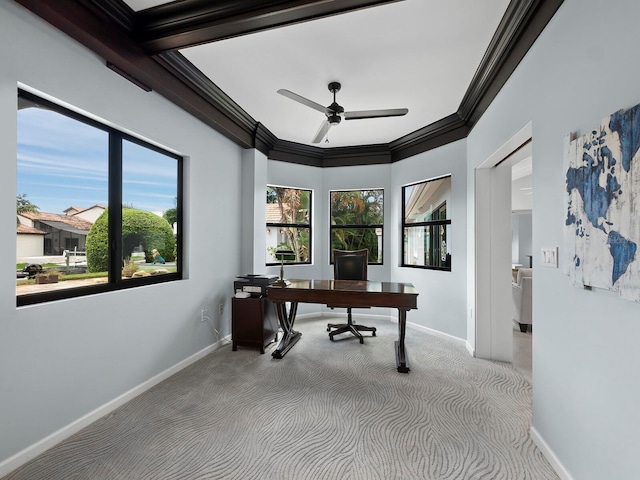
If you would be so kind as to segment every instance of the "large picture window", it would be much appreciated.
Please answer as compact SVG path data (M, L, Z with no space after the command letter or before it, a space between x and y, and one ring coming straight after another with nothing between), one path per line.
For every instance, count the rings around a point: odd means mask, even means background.
M280 260L276 259L275 254L276 250L290 250L295 253L288 258L284 258L285 263L304 264L311 264L311 216L312 194L311 190L274 186L267 186L266 193L266 234L267 240L266 265L280 264Z
M330 191L330 263L333 263L333 250L349 250L368 249L368 264L383 264L382 254L383 250L383 229L384 191L380 189L367 189L369 190Z
M181 254L181 204L182 158L174 154L24 91L18 92L17 182L17 235L16 284L17 305L23 305L178 279L182 277Z
M402 190L403 208L403 223L402 266L417 267L450 271L451 267L450 241L451 235L451 223L449 206L451 197L451 177L447 176L410 185L404 186Z

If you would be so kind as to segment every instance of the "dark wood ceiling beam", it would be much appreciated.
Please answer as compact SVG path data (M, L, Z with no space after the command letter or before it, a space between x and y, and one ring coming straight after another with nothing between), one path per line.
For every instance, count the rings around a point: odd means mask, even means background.
M140 11L135 16L135 31L138 42L148 53L154 54L248 34L293 24L309 21L401 0L300 0L293 1L275 0L246 0L241 2L228 0L182 0Z

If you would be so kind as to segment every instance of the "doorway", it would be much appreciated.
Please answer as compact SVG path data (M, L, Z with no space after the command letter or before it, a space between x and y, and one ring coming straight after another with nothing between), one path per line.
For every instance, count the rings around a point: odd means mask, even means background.
M513 302L514 312L514 319L512 323L513 345L513 356L512 365L518 370L532 383L532 336L533 332L531 323L532 317L532 280L523 277L534 271L528 271L532 266L533 251L532 244L532 223L533 195L532 172L533 165L531 155L512 166L512 190L511 194L512 224L512 296L509 300ZM521 273L519 283L517 273Z
M532 124L528 123L475 170L475 349L476 357L507 362L513 362L513 318L512 289L512 167L521 161L532 156Z

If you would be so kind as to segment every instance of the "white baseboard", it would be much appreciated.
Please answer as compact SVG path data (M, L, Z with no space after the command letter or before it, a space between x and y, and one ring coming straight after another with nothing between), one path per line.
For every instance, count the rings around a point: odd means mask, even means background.
M468 342L470 341L466 341L465 343L467 350L470 354L471 356L475 358L475 348Z
M460 338L434 329L410 322L407 322L407 327L419 330L436 337L450 341L464 347L469 351L468 342L464 339ZM393 319L396 323L397 323L397 319Z
M431 335L453 342L466 348L470 352L471 356L474 356L474 349L466 340L414 323L407 321L406 323L407 327L419 330ZM353 318L357 319L376 318L387 320L397 324L398 323L398 319L396 315L383 315L361 314L357 314L353 313ZM347 313L339 312L323 312L319 315L323 317L327 316L336 317L347 317ZM313 318L317 318L318 314L316 313L311 313L309 314L301 315L296 317L297 319L302 317Z
M3 477L67 438L99 419L183 369L225 344L231 342L231 336L229 335L185 359L128 391L54 432L46 437L10 457L0 462L0 477Z
M562 480L574 480L572 476L560 461L548 444L544 440L533 426L530 429L530 435L533 441L543 454L554 470Z

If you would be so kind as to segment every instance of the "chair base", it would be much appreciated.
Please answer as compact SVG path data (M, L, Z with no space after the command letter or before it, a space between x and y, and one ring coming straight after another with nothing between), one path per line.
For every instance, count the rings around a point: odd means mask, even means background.
M376 337L376 327L370 327L353 323L350 313L349 315L347 324L328 324L327 329L329 333L329 337L331 341L334 341L334 336L343 333L349 332L358 338L362 345L364 341L363 335L359 332L364 331L368 331L372 332L372 336ZM332 331L331 329L336 329Z

